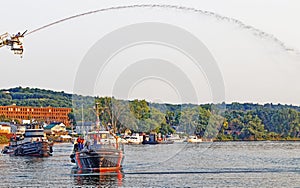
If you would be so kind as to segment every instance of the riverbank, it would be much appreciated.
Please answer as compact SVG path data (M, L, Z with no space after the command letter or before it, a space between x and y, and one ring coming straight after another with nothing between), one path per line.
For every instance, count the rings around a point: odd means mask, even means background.
M272 139L252 139L240 140L242 139L238 140L228 139L221 140L217 139L213 140L213 142L242 142L240 141L244 142L248 142L263 141L275 141L273 142L280 141L300 141L300 138L276 138Z

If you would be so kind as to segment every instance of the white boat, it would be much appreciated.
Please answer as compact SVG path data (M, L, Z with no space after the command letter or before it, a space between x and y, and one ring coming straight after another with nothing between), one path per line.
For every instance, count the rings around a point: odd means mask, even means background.
M127 142L129 144L141 144L142 142L142 137L137 134L134 135L128 136L127 136L124 138Z
M180 137L178 134L172 134L174 135L170 135L172 136L166 139L169 141L174 141L175 143L184 142L185 139L181 138Z
M189 136L188 140L187 141L187 142L192 143L198 143L204 141L202 139L197 137L198 136Z

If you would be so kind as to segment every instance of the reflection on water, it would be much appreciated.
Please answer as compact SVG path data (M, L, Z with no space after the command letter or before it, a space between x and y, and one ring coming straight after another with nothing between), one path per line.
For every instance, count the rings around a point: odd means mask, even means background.
M80 170L74 167L71 172L74 178L74 185L80 186L84 186L88 185L106 187L111 187L122 186L123 174L121 171L101 173L96 173L88 171Z

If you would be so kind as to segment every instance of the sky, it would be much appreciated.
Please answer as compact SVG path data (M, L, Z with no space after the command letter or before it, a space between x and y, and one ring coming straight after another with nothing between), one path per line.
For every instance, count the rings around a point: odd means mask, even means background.
M0 48L0 88L5 89L19 86L26 87L35 87L85 95L106 96L129 99L139 98L157 102L180 103L201 103L225 101L230 102L276 103L300 105L300 88L297 83L300 78L300 27L298 23L300 2L296 0L193 0L187 1L165 0L153 1L142 4L168 5L187 7L209 12L205 14L189 10L180 10L172 8L146 7L106 11L75 18L32 33L25 37L25 52L22 59L14 54L6 47ZM127 1L73 0L61 1L57 0L47 1L30 0L26 1L17 0L2 2L2 7L8 7L1 11L0 33L14 33L25 30L32 31L38 28L64 18L90 11L111 7L141 4L141 1ZM190 46L174 46L172 41L166 43L162 37L161 41L148 41L148 37L157 31L163 33L168 30L170 34L166 33L165 38L172 37L181 44L188 41L185 37L195 37L195 41L190 41ZM116 47L126 40L131 38L135 40L139 39L138 43ZM188 48L195 48L205 58L200 60ZM137 28L145 22L150 29L139 33ZM114 49L105 60L103 54ZM148 23L161 23L163 26L153 26ZM125 28L133 28L132 34ZM92 80L88 79L92 74L96 78ZM203 45L200 49L196 48L198 44Z

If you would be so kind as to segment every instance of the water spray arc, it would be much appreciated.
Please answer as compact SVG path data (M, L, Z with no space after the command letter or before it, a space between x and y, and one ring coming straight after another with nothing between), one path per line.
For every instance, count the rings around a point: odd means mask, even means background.
M294 49L289 47L283 42L273 35L265 32L250 25L248 25L241 21L237 19L221 15L214 12L199 9L191 7L180 6L176 5L160 4L137 4L135 5L127 5L117 6L99 9L75 15L68 17L62 19L43 26L33 30L27 33L27 35L34 33L52 26L66 21L85 16L101 12L111 11L118 10L126 9L147 8L154 8L171 9L185 11L193 12L197 13L216 18L216 19L238 25L241 28L249 31L254 35L264 39L268 39L279 45L283 50L293 52L298 54L299 53L297 49Z

